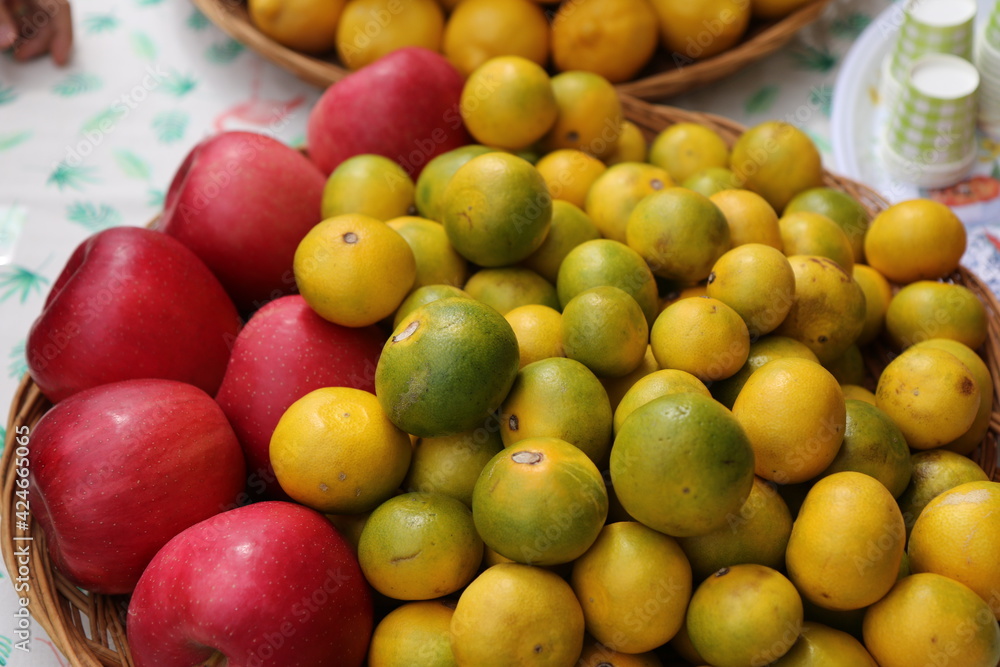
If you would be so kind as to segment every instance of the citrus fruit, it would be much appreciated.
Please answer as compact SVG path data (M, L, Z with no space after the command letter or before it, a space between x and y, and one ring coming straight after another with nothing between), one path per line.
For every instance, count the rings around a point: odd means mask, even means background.
M485 467L475 487L472 505L476 528L485 543L500 554L518 562L536 565L550 565L570 562L584 553L596 539L607 517L608 499L601 473L584 452L567 442L555 438L540 437L523 440L497 454Z
M879 667L862 644L848 633L813 622L808 621L803 623L801 636L794 646L782 658L771 664L776 667Z
M795 278L787 258L778 250L764 244L745 244L728 251L716 261L708 277L707 294L733 308L743 319L751 335L756 337L771 332L784 320L794 301Z
M327 219L312 228L301 241L295 252L293 268L297 286L305 301L323 318L342 326L359 327L373 324L393 313L413 286L416 274L416 264L413 252L402 236L383 222L365 215L349 214Z
M482 269L471 276L465 285L465 291L474 298L494 308L503 315L520 306L536 304L556 308L560 306L555 287L545 279L529 269L521 267L496 268Z
M869 227L864 244L866 258L869 264L892 282L904 284L923 279L935 279L947 276L956 270L965 251L967 237L964 225L948 207L940 203L924 199L917 199L894 205L877 215Z
M415 310L426 304L439 299L452 297L472 299L472 297L458 287L442 284L421 286L413 290L400 305L394 316L393 327L397 326L400 321Z
M568 358L578 360L599 377L621 377L636 369L642 361L649 343L649 328L642 310L634 298L623 290L613 286L600 286L583 291L572 298L564 307L562 321L562 339L564 352Z
M283 45L298 51L314 54L319 54L332 50L336 44L336 27L347 0L335 0L331 2L312 0L252 0L247 7L252 22L261 32Z
M531 164L516 156L498 152L485 154L474 158L458 169L445 190L443 204L443 223L450 242L461 255L483 267L497 267L512 264L526 258L539 248L548 232L552 213L552 201L543 178Z
M375 373L376 395L391 420L406 432L421 437L448 435L476 428L501 404L517 374L519 357L516 338L508 322L492 308L475 300L463 298L445 298L424 305L402 319L383 349Z
M783 570L785 550L792 528L792 518L787 505L771 484L755 476L750 494L739 510L728 517L726 525L704 535L680 538L679 543L690 563L696 579L700 581L721 568L739 564L754 563L778 570Z
M683 188L669 188L641 199L629 216L626 228L626 242L643 257L658 277L692 283L707 278L716 262L730 247L729 229L724 215L708 198Z
M637 380L625 394L618 405L614 413L613 427L616 433L620 430L623 423L636 409L656 398L670 394L690 392L697 393L707 397L712 397L708 389L698 378L684 371L672 369L664 369L655 371Z
M854 262L854 253L849 239L844 231L831 219L824 215L807 211L793 213L787 213L779 220L779 224L784 252L788 255L812 255L826 257L835 261L848 275L852 274Z
M500 432L504 447L513 447L525 439L539 437L557 438L576 446L598 465L605 463L611 443L612 413L604 388L592 372L579 362L564 358L549 358L530 364L522 368L500 410Z
M772 335L764 337L751 343L746 362L738 372L729 378L714 383L710 389L714 398L731 410L738 395L752 373L765 364L778 358L791 357L805 359L818 363L816 356L808 347L796 340L785 337Z
M745 187L762 195L776 211L781 212L794 196L801 192L821 185L823 173L820 154L810 138L795 126L779 121L768 121L746 131L738 140L733 148L730 161L732 170Z
M574 297L584 291L598 286L613 286L623 290L635 299L641 308L648 324L652 325L657 316L658 308L658 295L655 279L647 264L638 253L624 244L607 239L598 239L582 243L571 250L565 257L559 268L556 285L560 302L564 307Z
M821 214L831 219L846 233L852 247L854 262L861 262L864 258L864 239L870 220L870 215L858 201L845 192L831 188L822 187L807 190L798 194L789 202L784 211L785 215L806 211Z
M803 620L802 600L792 583L776 570L756 564L743 564L720 569L702 582L694 592L687 614L687 629L694 647L711 665L719 667L742 667L755 664L768 664L778 659L789 650L799 637Z
M380 155L365 154L352 157L339 164L330 175L324 188L322 203L322 217L327 218L344 214L362 214L384 221L408 215L414 205L414 184L404 169L396 162Z
M852 272L854 279L862 289L865 296L866 314L864 327L857 340L858 345L866 345L876 339L882 330L889 304L892 298L891 286L885 278L874 269L866 265L855 264Z
M543 150L575 149L600 158L607 156L614 150L622 132L622 110L617 91L609 81L596 73L583 71L567 71L554 76L551 81L559 110L556 122L542 141Z
M415 656L419 656L421 664L436 667L457 667L450 645L450 625L454 607L439 600L407 603L393 610L377 625L372 636L368 656L368 667L406 667L411 665Z
M911 530L918 517L929 502L942 493L968 482L989 480L987 474L972 460L953 452L940 449L916 452L911 456L912 474L910 483L898 500L908 530Z
M789 576L804 598L821 607L837 610L859 609L877 601L885 595L896 581L905 544L905 528L901 513L892 496L882 483L866 474L850 471L835 473L816 482L807 494L793 526L786 552L786 562Z
M627 391L641 379L660 369L650 346L647 346L646 352L640 365L633 372L618 378L602 378L601 381L607 392L613 410L616 410Z
M412 449L412 460L402 486L405 491L443 494L461 501L471 507L474 486L483 468L504 446L498 433L495 429L481 427L474 430L448 436L418 438Z
M903 433L910 447L923 450L942 446L963 435L973 424L981 404L981 391L968 367L952 354L943 350L924 346L910 349L889 363L880 377L876 391L876 405L894 421Z
M517 307L507 312L505 318L511 326L516 336L520 353L520 369L536 361L553 357L565 357L562 345L562 318L559 311L544 305L532 304Z
M541 667L573 666L581 654L584 637L584 616L570 585L556 574L537 568L519 564L499 564L487 569L468 586L459 599L451 624L451 646L458 664L482 667L508 667L512 665L531 665Z
M326 518L335 526L340 534L350 545L356 556L361 533L371 512L366 512L359 514L325 514Z
M548 21L538 5L527 0L464 0L455 7L446 24L443 39L443 53L463 76L468 76L485 62L495 57L512 55L524 58L541 66L545 65L548 58L550 31Z
M841 385L848 384L861 385L866 379L866 368L864 359L860 349L856 344L852 344L838 357L823 364L826 369L830 371Z
M585 209L604 237L624 243L626 239L626 231L630 215L638 203L648 195L673 186L673 182L666 171L653 165L630 162L623 162L610 167L593 182L587 194Z
M662 663L656 655L650 652L638 654L628 654L613 650L595 641L585 643L583 652L576 667L662 667Z
M666 308L657 318L651 330L650 341L659 366L686 371L703 381L720 380L734 375L745 363L749 355L750 341L747 326L737 312L720 301L711 298L699 297L682 299Z
M1000 571L997 567L997 555L1000 551L1000 523L996 519L1000 514L1000 483L989 481L976 481L962 484L939 495L930 501L919 515L912 530L908 546L911 567L913 572L932 572L943 575L967 585L992 607L995 615L1000 619Z
M704 59L720 54L730 49L740 41L749 24L751 14L750 3L743 0L711 0L707 2L690 3L683 0L652 0L652 4L658 15L661 39L664 48L676 58L681 55L691 59Z
M444 25L443 12L435 0L352 0L345 7L337 26L336 39L337 53L341 62L352 70L357 70L396 50L412 46L421 47L434 51L439 51Z
M605 163L609 166L623 162L646 162L648 149L646 140L640 129L633 123L627 120L623 120L621 126L621 132L614 150L603 158Z
M767 20L782 19L807 4L809 0L754 0L751 4L753 15L756 18Z
M682 658L692 665L705 665L706 661L702 657L696 650L691 642L687 629L687 623L685 622L673 639L669 642L669 646Z
M866 314L864 291L841 266L828 258L798 255L789 257L789 262L795 275L795 299L788 314L775 333L798 340L808 346L816 355L820 362L830 362L844 353L850 345L854 344L864 328Z
M282 489L296 501L324 513L361 513L371 510L393 494L406 474L411 458L410 442L407 435L391 423L375 397L370 392L344 387L318 389L295 401L283 414L273 432L270 443L270 459Z
M973 349L977 349L985 342L987 335L987 315L982 303L971 290L962 285L929 281L917 281L900 289L889 303L885 318L885 327L892 344L901 349L931 338L943 338L955 340Z
M417 492L399 495L386 501L373 511L362 533L358 549L358 559L366 579L376 590L385 595L399 600L426 600L449 594L463 587L474 578L482 558L483 544L475 530L471 510L459 500L442 494Z
M723 213L730 229L731 246L736 247L750 243L757 243L769 246L781 251L783 247L780 234L779 219L771 205L759 195L748 190L728 189L711 194L710 199Z
M533 253L522 261L522 265L533 270L551 283L557 282L560 265L573 248L587 241L601 238L601 234L589 216L573 204L558 199L553 201L552 216L549 232L540 247Z
M658 42L656 15L645 0L579 0L571 4L562 4L552 21L552 50L555 66L559 71L582 70L597 73L615 84L631 79L652 57Z
M489 59L469 75L461 96L460 111L469 132L479 143L515 151L526 148L544 136L556 121L559 110L548 74L537 64L519 56L503 56Z
M994 667L1000 660L1000 629L988 605L967 586L943 576L931 573L919 573L905 578L896 584L890 592L866 612L863 629L865 645L881 667L907 667L945 663L967 667Z
M390 220L386 223L404 238L413 252L416 264L416 276L413 288L429 285L449 285L458 286L465 282L467 267L466 260L453 249L443 228L439 223L422 218L405 216Z
M710 128L694 123L676 123L659 134L652 143L649 154L649 162L666 170L674 181L680 183L692 176L710 167L729 167L729 149L722 138ZM693 10L699 11L700 5Z
M792 484L806 481L815 477L830 465L841 447L846 421L846 408L842 392L834 377L820 365L806 359L787 357L766 363L750 376L735 401L732 412L745 431L754 449L756 475L781 484Z
M725 525L729 515L736 513L749 495L753 481L753 451L745 434L729 411L712 399L692 392L660 397L636 409L617 432L612 449L610 463L611 479L619 499L627 512L645 525L669 535L686 536L705 534Z
M458 169L470 160L486 153L495 152L495 149L476 144L469 144L452 150L434 157L424 167L417 178L415 186L415 205L421 216L439 222L443 221L443 203L444 193L454 174Z
M739 188L742 184L731 169L720 167L709 167L690 176L682 182L683 187L709 198L719 192Z
M653 650L670 640L682 626L692 587L691 568L676 540L636 522L618 522L605 526L591 548L574 562L570 581L583 610L587 632L604 644L626 653L640 653ZM649 610L639 623L636 610Z
M553 198L572 204L576 207L584 207L586 196L592 184L607 168L600 160L582 151L573 149L559 149L551 152L541 158L535 166L544 179Z
M992 413L994 390L992 377L984 361L969 347L951 339L934 338L915 345L915 347L934 347L951 353L968 368L980 390L980 406L973 424L967 432L945 447L967 456L980 445L988 432Z
M866 474L883 483L893 497L899 497L909 484L912 471L910 452L903 434L887 415L870 403L856 400L846 400L846 423L843 443L835 459L821 475L826 476L837 472L852 471Z

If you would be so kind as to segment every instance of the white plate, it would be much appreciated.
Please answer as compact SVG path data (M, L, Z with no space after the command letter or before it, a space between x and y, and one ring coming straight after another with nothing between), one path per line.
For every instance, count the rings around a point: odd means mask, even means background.
M899 23L900 5L886 9L863 33L844 59L836 82L831 121L831 142L835 171L872 187L892 203L922 197L947 203L963 221L969 231L969 244L963 263L986 281L995 293L1000 293L1000 144L980 135L978 157L971 176L957 185L943 189L926 189L891 179L878 149L878 130L884 123L885 109L878 103L882 61L889 51ZM994 3L989 0L978 0L979 10L977 21L985 20Z

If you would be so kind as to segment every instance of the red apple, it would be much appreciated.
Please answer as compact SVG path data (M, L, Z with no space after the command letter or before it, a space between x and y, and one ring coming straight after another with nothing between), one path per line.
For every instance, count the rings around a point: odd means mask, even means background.
M159 378L191 383L214 395L225 372L230 347L241 326L237 311L221 285L194 253L172 237L146 229L119 226L91 236L75 250L50 291L42 311L30 330L26 346L29 369L34 380L49 399L56 403L79 391L107 383L132 379Z
M292 403L313 390L333 386L351 387L374 392L374 371L387 335L375 327L349 328L328 322L315 313L300 295L292 295L275 300L257 312L249 321L236 340L229 365L216 398L232 425L243 448L249 471L249 492L255 497L265 493L274 498L288 499L276 481L269 457L270 438L281 416Z
M250 312L270 300L296 291L291 262L298 243L321 218L321 200L325 177L303 154L267 136L249 132L225 132L204 140L193 148L175 175L166 196L164 212L155 227L179 240L195 252L215 274L241 311Z
M152 378L108 384L77 393L46 412L31 433L30 502L34 516L44 530L53 564L76 584L96 593L119 594L130 592L157 551L180 531L233 506L244 487L245 468L238 442L220 407L205 392L189 384Z
M464 126L460 112L460 99L464 83L462 75L441 55L420 47L409 47L398 50L347 76L327 89L311 111L307 131L307 143L310 157L326 175L330 173L342 162L355 155L373 153L396 160L414 179L426 163L437 155L469 143L471 139Z
M322 515L299 505L282 502L263 502L222 513L185 530L163 547L140 578L128 608L127 635L136 667L189 667L206 661L216 650L227 656L229 667L357 667L364 659L373 624L371 594L349 545Z

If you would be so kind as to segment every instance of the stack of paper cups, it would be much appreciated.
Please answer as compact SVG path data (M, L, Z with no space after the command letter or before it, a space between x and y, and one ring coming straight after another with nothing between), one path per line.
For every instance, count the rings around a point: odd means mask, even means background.
M975 0L907 0L901 10L899 33L892 50L883 61L881 95L890 111L899 102L907 82L908 73L913 64L924 55L939 53L956 55L971 61L973 56L974 26L977 4Z
M885 161L893 177L922 187L945 187L958 182L968 173L975 161L977 150L975 131L977 111L977 95L981 78L975 66L957 55L933 54L922 57L913 64L908 72L900 101L890 116L883 147Z
M996 3L994 9L985 24L983 32L977 46L976 60L981 76L979 123L985 133L995 141L1000 141L1000 3Z

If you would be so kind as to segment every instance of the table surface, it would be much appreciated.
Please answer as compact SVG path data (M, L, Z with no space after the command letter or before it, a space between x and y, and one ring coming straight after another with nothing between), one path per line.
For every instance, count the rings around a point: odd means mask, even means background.
M18 65L9 56L0 56L0 362L0 404L8 405L25 368L24 349L26 333L71 251L88 235L116 224L144 225L158 213L174 171L190 148L201 139L221 130L244 129L267 133L294 145L303 143L307 114L320 93L231 40L186 2L162 0L74 0L76 47L71 65L56 69L47 59ZM669 101L673 105L716 112L752 125L772 118L791 119L811 136L829 161L829 118L838 66L853 41L890 0L835 0L820 23L804 31L787 48L723 82ZM14 616L17 601L7 573L0 567L0 665L56 666L69 664L33 623L27 652L15 647Z

